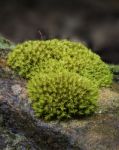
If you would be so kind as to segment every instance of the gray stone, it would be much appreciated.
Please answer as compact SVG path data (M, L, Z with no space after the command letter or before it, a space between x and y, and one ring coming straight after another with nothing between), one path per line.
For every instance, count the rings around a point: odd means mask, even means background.
M21 93L22 89L20 85L18 84L16 84L11 87L12 90L14 95L19 95Z
M60 150L105 150L119 150L119 141L118 143L119 135L119 116L118 118L119 112L119 84L114 83L112 87L110 88L100 90L100 97L98 101L99 107L96 114L92 116L85 118L65 121L59 122L57 121L45 122L42 120L36 118L32 109L29 102L27 94L25 88L25 81L17 77L12 78L10 75L8 78L0 78L1 99L0 100L0 113L2 117L4 125L7 129L11 128L9 129L18 133L23 133L25 137L33 141L35 146L39 147L43 150L51 150L55 149ZM19 87L20 89L19 95L17 96L14 94L11 88L12 87ZM3 141L3 138L0 139Z

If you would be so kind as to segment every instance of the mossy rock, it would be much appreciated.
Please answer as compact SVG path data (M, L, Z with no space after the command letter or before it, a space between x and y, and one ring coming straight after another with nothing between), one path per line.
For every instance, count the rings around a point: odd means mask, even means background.
M111 88L105 88L100 91L100 96L98 102L99 108L95 114L90 116L77 119L72 119L65 121L58 122L57 120L53 121L46 121L36 118L31 107L29 107L29 102L25 84L26 80L19 78L14 78L10 75L7 79L0 78L0 87L1 91L0 100L0 113L3 117L6 126L13 131L24 134L25 137L30 138L29 140L36 145L35 149L42 147L41 149L51 150L55 149L60 150L64 150L69 149L73 150L77 149L88 150L101 150L99 149L108 150L117 149L119 146L118 140L119 138L119 120L118 107L117 102L119 105L119 84L113 84ZM17 84L21 85L22 90L18 95L14 95L14 92L11 91L11 87ZM17 141L13 137L14 135L12 134L11 144ZM7 139L10 137L6 137L6 141ZM33 147L29 147L32 149ZM19 144L22 145L22 143Z

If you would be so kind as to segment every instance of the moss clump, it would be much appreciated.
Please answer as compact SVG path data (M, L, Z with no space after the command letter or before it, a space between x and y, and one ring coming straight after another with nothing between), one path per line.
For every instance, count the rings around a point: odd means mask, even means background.
M0 50L2 50L3 48L3 50L7 49L11 49L15 47L15 46L12 42L5 38L1 35L0 36Z
M50 59L44 62L39 66L36 66L32 72L30 73L28 77L30 77L34 76L36 72L43 72L47 73L53 71L51 72L56 72L60 70L61 72L64 69L68 70L70 72L74 72L91 80L100 87L105 87L110 86L110 85L112 82L112 74L109 69L108 65L107 65L103 62L102 61L100 65L100 62L102 60L96 62L96 59L94 63L92 61L88 61L84 68L84 64L80 64L83 62L83 59L82 58L78 60L70 58L63 58L66 60L59 60L59 61L52 59ZM92 62L92 65L90 63ZM99 65L97 65L98 63ZM85 61L86 63L86 60Z
M58 43L58 40L49 40L45 41L29 41L22 44L17 45L15 49L9 54L8 59L8 64L14 69L21 75L25 77L33 70L33 68L37 66L38 65L39 67L42 63L51 58L58 60L62 58L63 54L63 45L62 45L60 40Z
M47 73L45 74L52 72L54 72L55 73L64 71L64 69L70 72L71 72L73 71L69 71L69 70L65 68L65 65L64 67L62 61L58 61L54 59L48 59L48 60L44 62L39 66L34 67L33 71L30 72L27 76L29 79L33 77L36 73Z
M90 52L85 52L85 54L83 55L79 53L73 58L72 58L69 56L64 58L63 62L63 66L64 66L70 70L79 74L82 76L86 77L93 81L95 81L96 85L97 83L99 87L107 87L111 85L113 76L109 69L108 65L103 62L100 58L100 57L95 54L93 54L93 53L89 51ZM82 51L84 54L83 50Z
M83 115L88 115L92 113L96 110L96 103L98 96L98 89L96 85L92 83L89 79L79 76L78 74L69 72L65 70L63 71L62 69L62 72L52 73L54 72L46 73L36 73L34 77L28 82L28 92L30 97L32 101L32 105L35 112L36 116L43 118L47 120L56 118L59 119L71 118L71 117Z
M95 80L99 86L108 86L111 84L112 80L112 75L109 69L108 65L107 65L101 60L99 56L95 54L90 50L82 44L80 43L71 42L66 40L58 40L54 39L56 40L38 41L29 41L22 44L20 44L9 54L8 59L8 64L14 69L21 75L25 77L28 77L31 72L35 70L35 68L39 67L40 68L42 64L43 63L50 59L54 59L60 61L59 63L69 70L77 73L92 80Z
M15 46L12 42L3 37L2 36L1 34L0 37L0 59L6 59L6 57L10 50L14 48Z
M112 81L112 74L110 70L108 65L103 62L98 55L95 54L90 50L86 47L80 43L71 42L66 40L58 40L54 40L40 41L29 41L22 44L17 45L15 49L8 55L8 63L11 67L17 71L19 75L21 75L26 78L30 79L28 83L28 91L36 116L47 119L51 119L56 118L60 119L69 118L76 116L84 115L88 115L94 112L96 108L96 101L98 97L98 88L101 87L110 85Z

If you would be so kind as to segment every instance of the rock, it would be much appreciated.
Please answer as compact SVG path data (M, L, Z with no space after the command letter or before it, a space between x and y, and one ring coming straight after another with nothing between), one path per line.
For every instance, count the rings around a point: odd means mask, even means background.
M33 145L32 141L28 140L24 135L11 132L10 130L5 129L5 128L0 126L0 149L3 150L17 150L15 149L19 150L23 149L22 150L30 149L34 150L38 149L40 150L40 147L38 148Z
M17 132L14 128L10 129L12 128L7 129L9 128L5 128L4 121L4 119L1 113L0 114L0 150L22 150L20 149L25 150L27 149L38 150L36 149L40 150L40 146L38 149L37 145L35 145L33 141L32 141L28 138L26 138L22 132ZM0 99L1 101L1 97Z
M119 85L116 83L113 84L112 88L106 89L102 89L100 92L99 107L97 111L97 114L86 118L72 120L61 122L56 121L46 122L42 120L35 118L34 113L31 107L28 99L26 90L25 85L26 87L26 81L16 76L12 77L11 75L6 78L0 78L0 96L1 94L0 103L0 113L4 121L3 122L4 126L12 131L18 133L16 134L22 133L26 139L33 141L34 145L42 149L54 150L52 149L63 150L94 150L92 149L101 150L107 150L118 149L119 145L118 143L119 131L119 119L118 115L119 97ZM3 138L0 139L3 140Z
M98 110L99 113L103 113L108 112L108 113L111 112L116 112L114 111L119 112L119 92L114 90L114 86L115 86L117 85L113 84L113 88L109 89L111 88L107 89L109 88L105 89L107 88L102 88L100 91L100 96L98 102L98 107L99 105ZM116 89L119 89L119 85L118 88Z
M12 90L14 95L19 95L21 93L22 89L20 85L18 84L16 84L11 87Z

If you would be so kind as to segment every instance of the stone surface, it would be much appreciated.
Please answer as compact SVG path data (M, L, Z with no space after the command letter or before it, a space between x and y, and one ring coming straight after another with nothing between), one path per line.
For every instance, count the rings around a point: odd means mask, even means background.
M0 126L0 149L3 150L29 150L27 149L31 150L35 150L38 149L40 150L40 146L39 148L38 148L33 145L33 142L28 139L23 135L18 133L15 133L5 128Z
M19 95L21 93L22 89L20 85L18 84L16 84L11 87L12 90L14 95Z
M28 100L27 94L25 86L26 86L26 81L16 76L9 75L5 78L0 78L0 113L4 121L3 120L4 127L12 131L18 133L16 134L22 133L26 139L29 139L29 141L33 141L35 147L39 147L43 150L51 150L55 149L64 150L103 150L119 150L119 116L118 118L119 112L118 113L119 104L119 84L114 83L112 87L108 89L102 89L100 92L99 107L96 115L85 118L72 120L61 122L56 121L46 122L42 120L35 118L33 111ZM20 92L14 93L11 87L15 87L15 89L20 89ZM1 136L1 142L3 139ZM10 140L14 141L13 139Z

